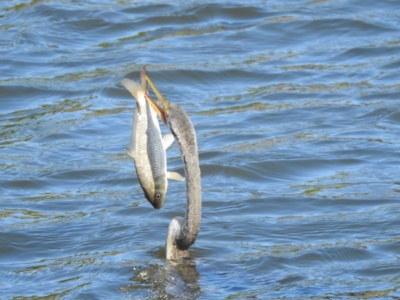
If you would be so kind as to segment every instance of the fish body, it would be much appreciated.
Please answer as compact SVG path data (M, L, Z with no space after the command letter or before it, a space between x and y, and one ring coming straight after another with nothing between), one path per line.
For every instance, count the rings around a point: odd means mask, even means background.
M137 105L134 111L133 116L132 134L129 146L125 151L134 161L137 175L141 186L144 192L146 199L157 209L161 208L163 205L168 186L168 178L180 180L185 179L177 173L167 172L166 150L174 140L172 135L166 135L163 140L161 133L156 111L154 110L152 100L148 97L146 85L146 75L144 67L141 73L141 84L126 78L120 82L134 97Z

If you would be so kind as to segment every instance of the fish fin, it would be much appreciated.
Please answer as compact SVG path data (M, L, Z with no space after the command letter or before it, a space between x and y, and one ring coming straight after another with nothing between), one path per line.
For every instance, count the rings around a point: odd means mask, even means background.
M139 83L127 78L125 78L121 80L121 84L136 98L138 92L143 90L142 89L141 84L139 84Z
M139 83L134 81L127 78L125 78L121 80L121 84L129 91L136 100L138 99L138 95L139 91L142 91L142 87ZM139 112L140 114L140 109Z
M167 172L167 178L172 180L183 181L186 179L183 176L176 172Z
M127 155L131 157L133 159L135 159L134 154L134 152L129 149L125 148L124 149Z
M147 87L146 74L146 66L143 66L141 69L141 90L146 91L147 91Z
M170 133L168 134L167 134L163 137L163 141L164 149L167 150L174 141L174 136Z

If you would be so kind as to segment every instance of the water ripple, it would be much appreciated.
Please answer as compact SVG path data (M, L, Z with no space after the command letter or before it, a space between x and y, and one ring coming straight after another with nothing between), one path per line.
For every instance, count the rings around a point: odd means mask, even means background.
M399 196L399 75L400 63L399 14L397 1L370 2L360 1L268 1L251 1L245 4L205 1L161 3L157 1L88 2L16 1L0 3L0 63L2 70L0 77L0 187L3 196L1 202L0 258L3 297L110 298L190 299L301 298L398 298ZM148 73L166 98L182 106L190 116L197 131L203 187L203 218L198 239L191 249L191 259L175 263L165 261L164 241L168 224L173 217L185 215L185 184L171 181L163 210L153 210L143 196L132 162L122 151L129 143L134 101L119 83L123 76L138 80L141 65L147 65ZM169 169L183 173L178 147L174 143L167 153Z

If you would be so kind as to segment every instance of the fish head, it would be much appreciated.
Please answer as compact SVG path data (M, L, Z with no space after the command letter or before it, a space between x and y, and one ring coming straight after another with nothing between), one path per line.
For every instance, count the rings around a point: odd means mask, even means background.
M147 199L152 205L155 209L159 209L163 207L163 206L168 184L166 175L162 175L154 179L154 189L150 191L145 191L145 195Z

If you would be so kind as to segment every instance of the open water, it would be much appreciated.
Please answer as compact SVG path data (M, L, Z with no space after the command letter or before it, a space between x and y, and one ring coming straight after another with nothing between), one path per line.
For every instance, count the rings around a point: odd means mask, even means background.
M219 1L136 1L4 0L0 7L0 299L400 299L400 4L398 0ZM185 183L170 182L164 208L156 210L146 201L138 182L132 161L122 150L129 144L134 99L118 82L125 77L138 80L141 65L147 65L149 75L167 99L182 106L191 117L197 132L202 177L203 215L200 234L191 249L191 259L176 264L165 260L164 240L170 219L185 213ZM168 169L184 174L178 148L175 142L168 154Z

